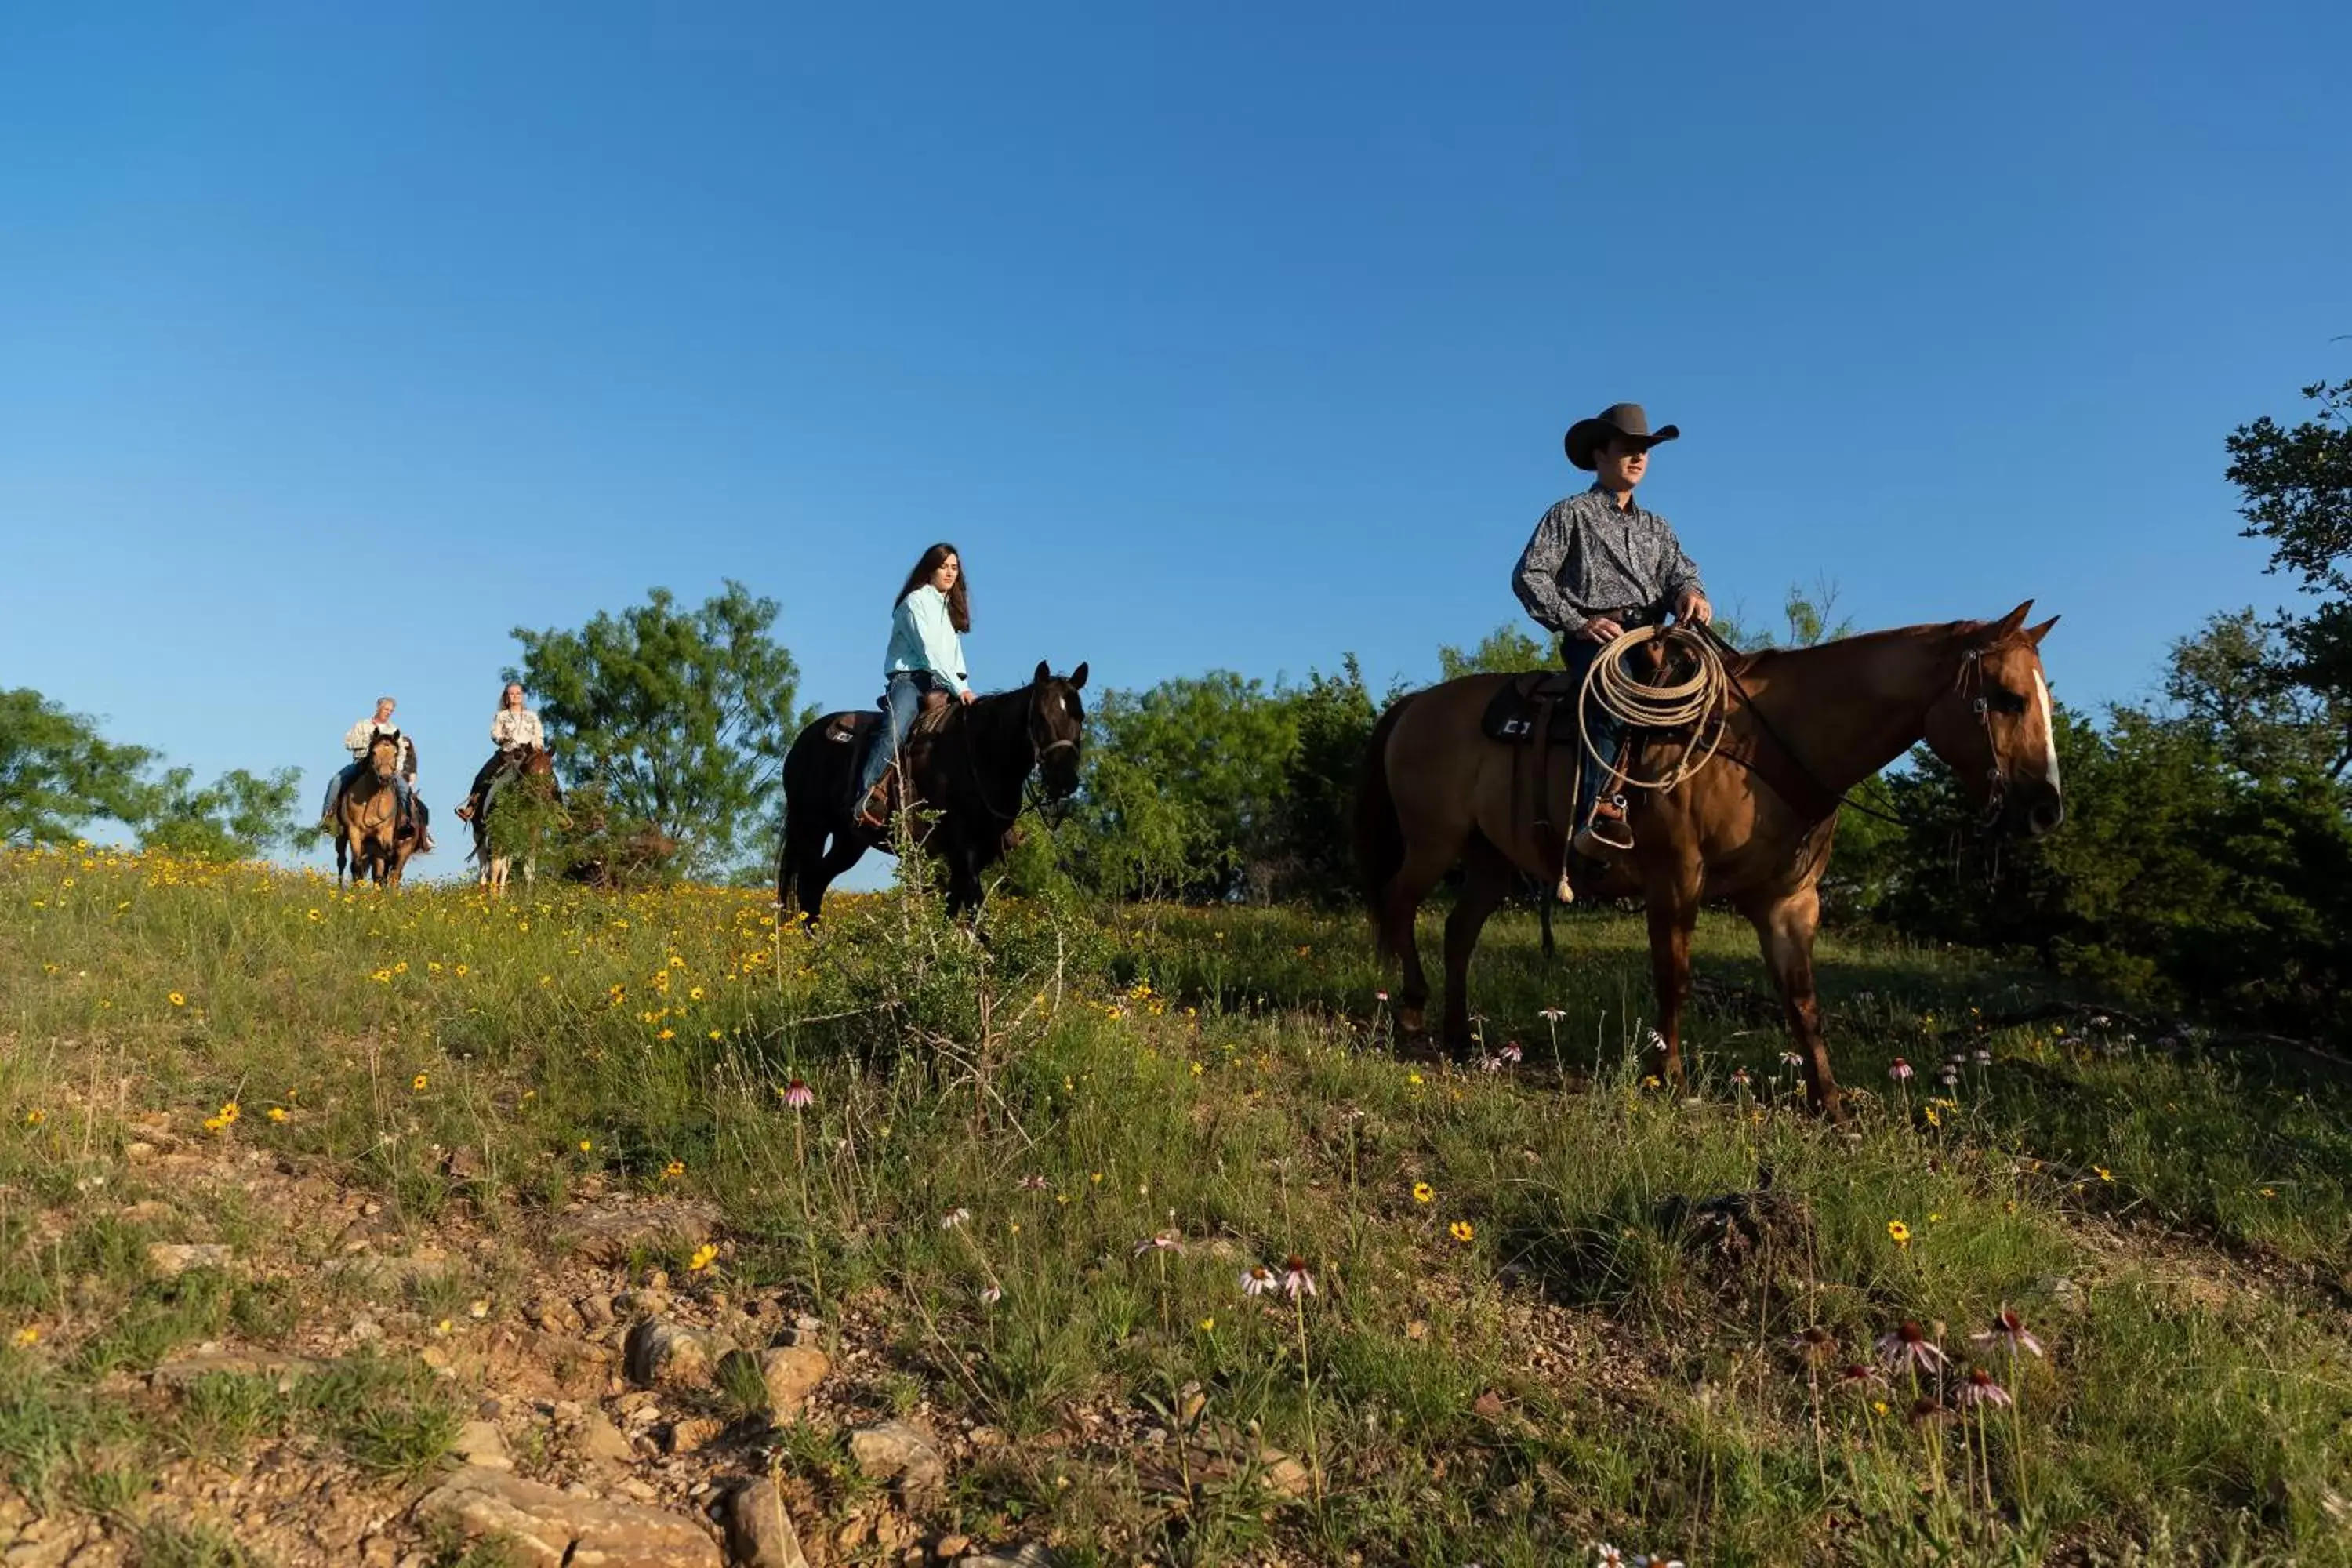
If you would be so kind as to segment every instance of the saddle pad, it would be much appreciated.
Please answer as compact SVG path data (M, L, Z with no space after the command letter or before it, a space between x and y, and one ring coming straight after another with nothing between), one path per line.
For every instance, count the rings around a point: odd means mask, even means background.
M1546 742L1552 746L1572 746L1580 742L1574 706L1576 685L1566 673L1536 671L1519 675L1498 689L1481 717L1481 732L1488 739L1510 745L1532 744L1538 721L1538 706L1545 701L1556 702Z

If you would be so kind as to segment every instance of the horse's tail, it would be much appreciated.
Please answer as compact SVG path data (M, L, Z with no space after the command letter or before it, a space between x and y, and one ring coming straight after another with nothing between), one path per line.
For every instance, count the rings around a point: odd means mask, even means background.
M1391 735L1410 698L1395 701L1378 720L1368 741L1356 792L1354 830L1354 852L1374 931L1376 947L1382 957L1391 956L1394 943L1382 916L1383 892L1403 865L1406 846L1387 769L1386 753Z

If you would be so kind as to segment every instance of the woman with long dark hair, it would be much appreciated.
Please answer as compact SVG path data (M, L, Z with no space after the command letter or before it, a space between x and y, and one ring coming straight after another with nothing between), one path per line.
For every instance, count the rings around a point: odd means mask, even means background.
M928 548L908 575L896 602L886 659L887 720L868 758L858 789L860 823L877 831L887 824L887 775L906 736L919 714L925 695L934 692L972 702L959 635L970 631L969 585L957 548L942 542Z

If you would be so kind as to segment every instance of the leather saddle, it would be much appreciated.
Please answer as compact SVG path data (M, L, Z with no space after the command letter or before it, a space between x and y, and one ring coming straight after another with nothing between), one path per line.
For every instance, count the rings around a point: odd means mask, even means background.
M856 780L861 777L871 748L885 729L887 695L872 710L843 711L826 716L821 734L825 742L853 747L846 776L850 792L855 795ZM908 737L936 726L948 708L950 700L946 692L924 692L918 715ZM897 805L895 776L890 782L892 809ZM861 803L850 800L852 807Z
M1531 745L1540 737L1547 745L1576 745L1580 738L1573 708L1580 679L1564 671L1537 671L1520 673L1496 692L1481 718L1481 731L1488 739L1507 744Z

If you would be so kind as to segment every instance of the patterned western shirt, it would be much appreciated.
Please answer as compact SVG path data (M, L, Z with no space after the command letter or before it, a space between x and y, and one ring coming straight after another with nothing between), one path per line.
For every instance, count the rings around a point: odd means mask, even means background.
M398 743L397 771L404 777L414 778L415 772L414 747L396 724L380 723L372 715L355 724L345 734L343 744L356 762L364 762L375 738L380 733L394 737Z
M511 710L501 708L494 717L490 729L493 742L501 749L522 745L543 749L545 744L541 721L536 713L528 710Z
M1613 496L1597 484L1583 493L1559 500L1540 520L1515 570L1512 584L1517 598L1538 623L1559 633L1574 634L1595 614L1619 610L1666 606L1686 588L1704 593L1697 567L1685 554L1667 520L1630 501L1621 510Z

